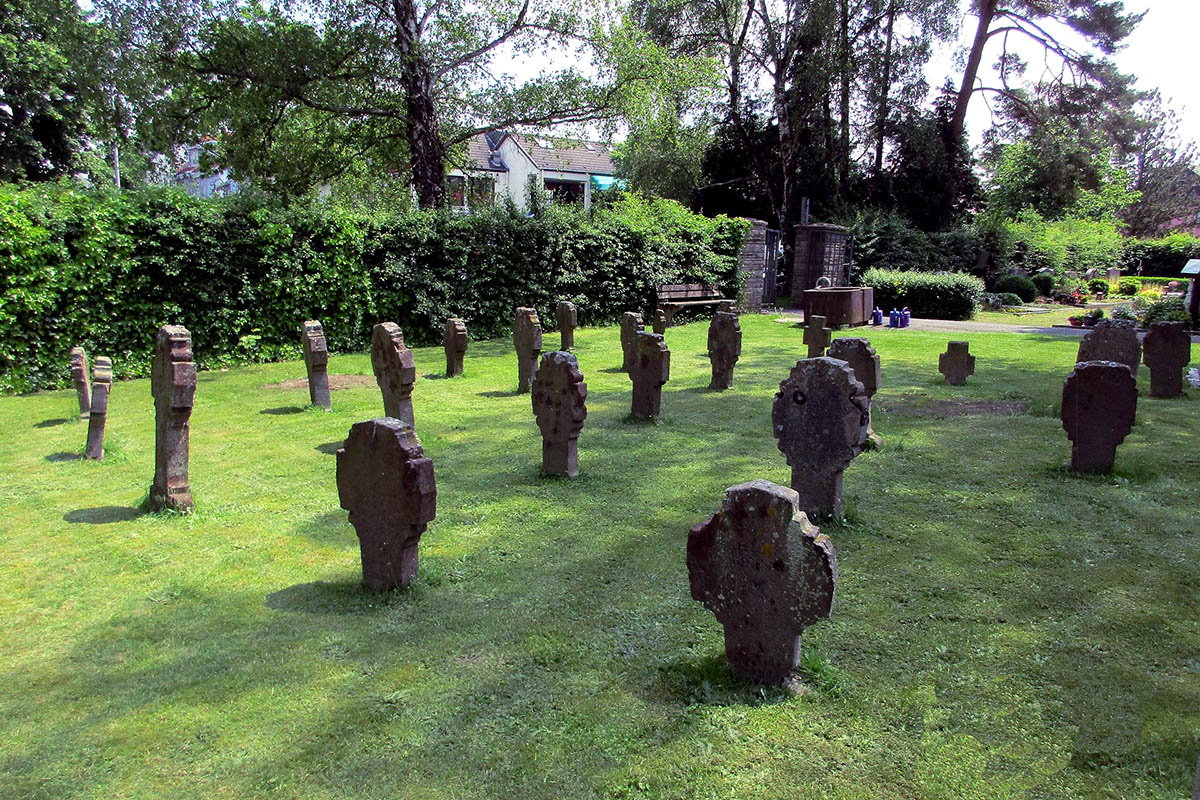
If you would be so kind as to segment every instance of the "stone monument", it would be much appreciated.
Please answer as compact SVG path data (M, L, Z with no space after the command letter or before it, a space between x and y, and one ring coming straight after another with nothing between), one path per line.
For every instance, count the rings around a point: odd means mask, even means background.
M150 492L148 504L150 510L156 512L166 510L187 513L195 509L188 478L189 452L189 423L197 384L190 332L182 326L165 325L158 330L152 365L151 388L155 403L156 425L155 477Z
M855 379L861 383L868 399L868 421L867 436L863 446L866 450L878 448L882 443L882 439L871 427L870 402L877 391L881 378L880 359L867 338L844 337L833 341L829 349L829 356L847 362L853 371Z
M73 383L77 392L80 419L88 419L90 411L90 391L87 356L83 347L75 346L70 351L70 369Z
M632 419L642 421L651 421L658 420L660 416L662 386L669 380L670 364L670 353L662 335L638 330L636 337L633 363L629 373L633 385L631 415Z
M375 377L383 395L385 415L399 420L415 429L412 395L416 374L412 351L405 346L402 331L394 322L384 322L376 325L373 330L371 348L371 361Z
M1094 328L1083 337L1078 348L1077 363L1093 361L1114 361L1125 365L1136 380L1141 358L1141 349L1132 320L1100 319Z
M513 330L513 341L518 357L518 394L530 392L533 380L538 364L538 358L542 349L542 332L540 320L535 310L531 308L520 307L516 309Z
M541 475L576 477L578 472L577 441L587 415L586 407L587 387L575 356L565 351L554 351L543 354L532 387L532 406L543 441Z
M341 507L347 511L360 541L363 581L369 589L382 592L409 585L418 574L418 541L436 512L436 486L432 461L426 457L412 427L393 417L359 422L352 426L343 448L337 450L336 479Z
M668 326L668 321L665 311L661 308L656 308L654 312L652 323L652 332L660 334L664 334Z
M808 358L815 358L823 356L831 340L831 331L825 326L826 318L817 314L810 318L806 316L803 341L808 347Z
M836 554L832 542L799 510L797 492L762 479L727 488L721 510L688 534L687 563L692 597L706 606L724 627L726 658L732 670L745 679L792 688L798 683L794 673L801 656L801 635L805 628L831 615L838 576Z
M946 352L939 355L939 371L944 377L947 384L954 385L964 385L968 377L974 374L975 357L969 353L969 341L949 341Z
M847 362L827 357L799 360L786 380L781 382L772 410L773 432L779 448L792 468L792 488L797 491L801 508L810 519L842 516L843 471L861 451L866 434L869 418L869 402L862 385Z
M556 321L561 337L561 350L568 351L574 349L574 332L577 325L577 310L573 303L565 301L559 301L556 308Z
M719 311L714 314L708 330L707 347L711 364L712 376L709 388L715 390L724 390L732 387L734 366L740 358L742 337L739 320L736 313Z
M448 318L445 323L443 342L446 360L446 377L453 377L463 374L464 354L468 348L468 335L464 321L457 318Z
M92 379L90 411L86 450L86 458L103 461L104 452L103 448L108 402L113 378L111 360L102 356L96 358Z
M303 322L303 352L306 369L311 404L326 410L331 410L331 403L328 373L328 350L321 323L315 319Z
M644 330L642 314L633 312L624 312L620 320L620 336L623 352L623 358L622 371L628 373L632 367L636 354L637 333Z
M1071 469L1078 472L1108 472L1114 464L1117 447L1131 431L1134 422L1137 402L1136 382L1126 365L1110 361L1079 362L1064 384L1062 396L1062 425L1072 443Z
M1151 379L1151 396L1161 398L1176 397L1182 394L1182 370L1191 362L1191 340L1182 322L1156 322L1151 325L1150 332L1144 337L1142 358L1150 371Z

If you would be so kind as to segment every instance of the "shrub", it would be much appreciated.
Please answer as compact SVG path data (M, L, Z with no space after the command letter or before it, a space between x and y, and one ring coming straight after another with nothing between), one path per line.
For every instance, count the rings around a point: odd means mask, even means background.
M1087 285L1089 292L1106 296L1110 292L1111 287L1107 280L1098 278L1094 278L1087 281Z
M1156 322L1168 321L1189 323L1191 318L1187 311L1182 298L1178 297L1166 297L1150 302L1147 306L1142 318L1142 324L1147 327Z
M1133 296L1137 294L1141 286L1141 282L1134 278L1124 277L1119 279L1117 291L1124 296Z
M1012 274L1002 276L996 280L994 288L997 293L1011 293L1016 295L1024 302L1032 302L1037 296L1037 289L1033 281L1025 275Z
M998 294L985 292L981 296L980 300L982 307L992 310L1001 310L1005 302L1004 298Z
M1112 309L1111 316L1113 319L1122 320L1136 321L1137 319L1136 315L1132 312L1129 306L1122 305Z
M1054 285L1054 276L1050 273L1042 272L1033 275L1031 279L1039 295L1043 297L1051 297Z
M1003 305L1014 306L1022 305L1024 302L1020 296L1009 292L1005 292L998 295Z
M983 281L977 277L956 273L926 273L911 271L899 271L874 268L863 273L861 284L875 287L875 303L883 309L909 307L914 316L930 318L960 320L969 319L978 311L984 291Z
M1189 259L1200 258L1200 238L1184 233L1178 232L1156 239L1128 239L1124 244L1120 261L1122 269L1128 272L1142 276L1163 277L1178 277L1181 270Z

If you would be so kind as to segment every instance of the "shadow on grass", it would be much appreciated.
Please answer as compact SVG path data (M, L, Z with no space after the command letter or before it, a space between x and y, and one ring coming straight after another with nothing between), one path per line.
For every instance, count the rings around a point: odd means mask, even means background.
M523 394L528 394L512 390L506 391L492 390L494 391L479 392L476 396L492 398L497 398L514 397Z
M72 420L68 418L56 418L52 419L47 419L37 423L32 427L39 428L46 428L53 427L71 422Z
M61 462L74 461L83 459L83 453L63 451L50 454L45 456L45 460L52 463Z
M389 605L391 600L405 595L403 590L387 593L376 593L366 590L358 579L349 579L335 582L319 581L295 585L267 595L265 606L276 610L312 614L359 615L378 611Z
M131 521L143 515L143 511L137 507L115 506L103 506L77 510L69 512L63 516L63 520L70 523L103 524Z
M618 367L610 367L597 370L595 370L602 373L613 374L625 374L625 369Z
M327 455L336 455L337 451L344 446L344 441L335 441L322 444L315 447L316 450Z
M698 705L721 706L744 706L755 707L785 702L795 696L782 688L765 686L739 678L728 665L722 652L699 657L676 659L658 668L658 680L652 686L674 703L685 706Z
M263 409L258 413L269 415L287 415L303 413L305 409L301 407L293 406L281 407Z

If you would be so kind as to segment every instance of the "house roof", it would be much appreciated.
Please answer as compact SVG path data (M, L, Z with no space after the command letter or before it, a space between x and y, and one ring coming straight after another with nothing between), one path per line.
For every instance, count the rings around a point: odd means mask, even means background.
M488 171L507 171L508 169L499 155L491 145L491 138L486 135L478 135L467 141L467 164L474 169Z
M493 171L507 171L507 167L500 157L499 147L506 138L510 138L523 150L538 169L543 170L610 176L615 173L610 148L605 144L593 142L578 142L560 138L536 137L495 132L474 137L468 142L467 161L473 169Z

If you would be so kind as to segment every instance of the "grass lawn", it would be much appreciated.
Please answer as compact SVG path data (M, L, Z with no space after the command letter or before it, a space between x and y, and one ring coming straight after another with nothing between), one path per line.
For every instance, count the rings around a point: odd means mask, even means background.
M273 364L200 375L190 441L194 517L139 515L153 472L153 409L147 380L113 386L106 462L78 461L85 437L72 390L0 399L0 548L0 798L1011 798L1183 798L1192 786L1200 721L1200 399L1151 400L1143 369L1137 425L1118 453L1114 475L1082 478L1062 469L1070 450L1055 405L1079 343L1073 339L1000 333L971 335L978 372L965 387L946 387L935 369L950 333L868 330L884 364L873 420L885 449L860 456L846 472L847 523L823 525L838 549L841 579L834 616L804 635L810 691L798 698L736 681L724 666L722 628L689 594L684 557L687 529L718 509L725 487L759 477L787 484L790 472L771 435L771 396L801 351L801 330L764 316L743 318L744 352L729 393L707 392L706 321L669 330L673 367L660 426L627 424L630 392L615 328L579 330L575 341L590 391L577 480L539 479L540 443L528 396L515 396L516 362L508 341L472 342L463 378L441 379L441 349L417 349L416 424L438 478L438 514L421 543L421 576L413 589L380 598L360 591L358 542L337 500L333 453L353 422L382 413L380 394L372 385L335 391L333 414L305 408L307 391L269 386L304 374L301 363ZM333 356L330 374L370 374L366 355Z

